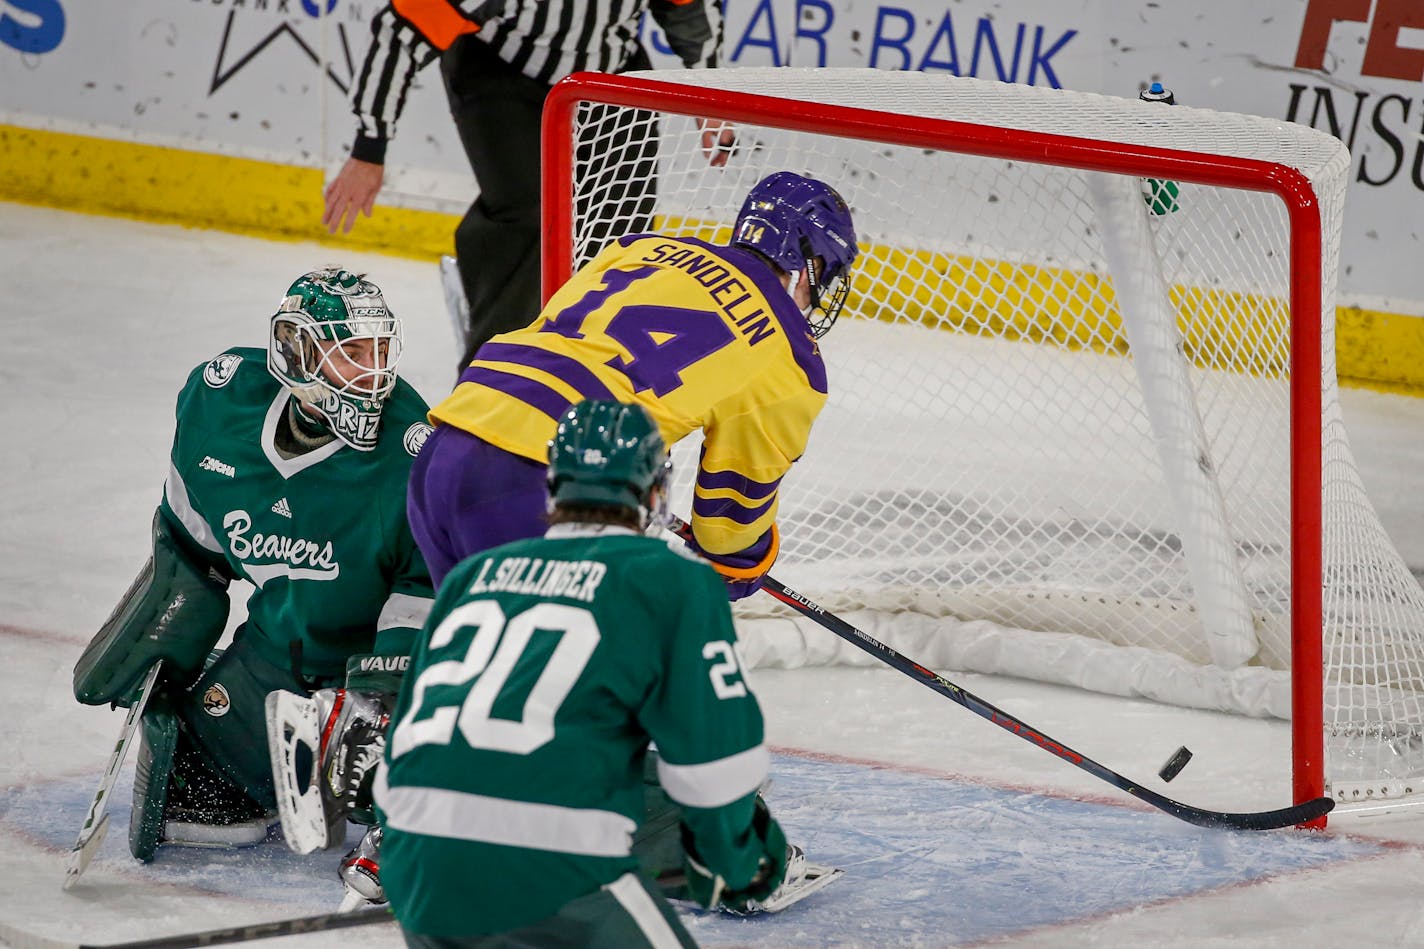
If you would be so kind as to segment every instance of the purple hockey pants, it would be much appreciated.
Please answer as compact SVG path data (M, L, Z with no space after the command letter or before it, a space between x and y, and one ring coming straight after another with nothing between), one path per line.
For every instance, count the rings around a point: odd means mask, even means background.
M438 425L423 446L411 469L407 503L409 524L437 588L455 565L467 557L508 542L542 535L546 528L546 465L502 450L461 429L448 425Z

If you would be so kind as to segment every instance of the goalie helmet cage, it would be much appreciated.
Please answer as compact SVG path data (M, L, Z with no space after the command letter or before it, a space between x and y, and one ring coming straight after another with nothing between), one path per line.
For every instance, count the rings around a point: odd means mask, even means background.
M1187 706L1292 719L1292 791L1297 802L1330 792L1344 808L1406 805L1424 777L1424 596L1369 505L1343 426L1334 365L1334 296L1349 153L1335 137L1284 121L1083 93L918 73L852 69L741 68L573 76L557 84L545 107L545 293L557 288L613 234L649 230L725 243L745 192L765 174L785 169L817 176L841 190L853 211L861 249L846 310L822 346L831 389L808 446L781 491L779 578L888 643L941 667L1028 677ZM866 660L760 596L737 605L753 662L784 665ZM698 119L732 122L739 142L723 168L708 162ZM675 449L674 509L689 510L698 446L687 439Z

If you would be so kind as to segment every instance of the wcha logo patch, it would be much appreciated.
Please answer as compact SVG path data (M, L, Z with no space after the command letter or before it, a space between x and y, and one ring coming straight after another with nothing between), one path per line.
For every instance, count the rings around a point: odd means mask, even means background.
M229 478L235 478L235 467L232 465L210 456L205 456L199 464L199 468L224 475Z

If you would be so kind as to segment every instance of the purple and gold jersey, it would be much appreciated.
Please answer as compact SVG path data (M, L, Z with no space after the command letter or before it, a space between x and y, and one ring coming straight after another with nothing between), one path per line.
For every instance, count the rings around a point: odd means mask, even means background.
M824 364L806 322L772 269L749 251L688 239L635 234L613 243L562 287L531 326L495 337L481 348L452 393L429 413L432 421L461 428L506 451L543 463L560 414L582 399L611 399L643 405L655 419L666 442L672 444L698 428L705 434L691 518L699 544L711 553L733 553L754 544L775 522L779 481L802 452L828 392Z

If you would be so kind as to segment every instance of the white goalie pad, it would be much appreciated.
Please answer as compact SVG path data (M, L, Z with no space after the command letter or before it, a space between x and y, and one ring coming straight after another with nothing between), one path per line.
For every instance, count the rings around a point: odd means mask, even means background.
M289 848L298 854L308 854L333 845L320 786L320 715L316 701L285 691L274 691L268 694L265 704L270 758L282 831Z

